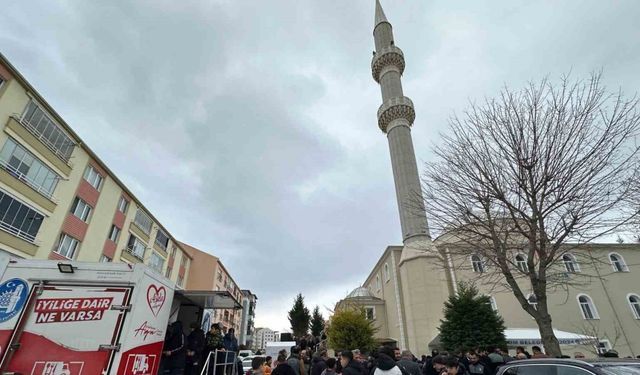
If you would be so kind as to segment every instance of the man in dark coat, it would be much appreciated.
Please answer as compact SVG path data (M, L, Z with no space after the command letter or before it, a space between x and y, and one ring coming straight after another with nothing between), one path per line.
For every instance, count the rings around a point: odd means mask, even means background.
M312 359L311 370L311 375L322 375L322 372L327 368L326 361L328 357L327 354L326 350L324 350L314 355Z
M163 358L164 364L163 369L169 372L169 375L179 375L183 373L185 367L186 357L186 343L185 336L182 329L182 324L180 321L176 321L169 326L168 334L165 340L163 351Z
M192 322L190 326L192 332L187 337L187 349L186 356L185 375L189 375L198 374L202 362L201 359L204 351L205 343L205 337L204 333L197 322Z
M287 362L287 358L285 354L279 354L277 360L277 364L275 368L272 372L272 375L294 375L296 374L289 364Z
M362 365L358 362L354 360L352 351L346 350L341 352L341 356L340 360L342 367L342 375L362 375Z
M423 375L419 364L413 360L414 358L412 352L408 350L404 350L401 354L401 359L397 363L398 366L410 375Z

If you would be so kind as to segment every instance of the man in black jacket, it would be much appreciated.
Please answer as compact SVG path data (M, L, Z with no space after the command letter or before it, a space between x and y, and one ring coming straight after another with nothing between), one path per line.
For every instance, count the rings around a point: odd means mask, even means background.
M312 359L311 370L311 375L321 375L323 371L327 368L326 361L328 357L327 354L327 350L323 350L318 353L314 355Z
M169 375L178 375L182 374L185 367L186 355L186 343L185 336L182 329L182 325L180 321L176 321L169 326L169 331L164 343L163 354L164 370L169 371Z
M396 363L400 368L404 370L410 375L422 375L422 371L418 363L414 361L414 357L411 351L407 350L403 350L401 354L401 359Z
M191 332L187 337L187 341L186 362L184 374L189 375L198 374L200 368L202 355L204 350L205 342L205 336L203 331L197 322L193 322L190 324Z
M287 363L287 359L286 355L282 354L279 354L277 360L277 364L275 368L272 372L271 374L274 375L296 375L296 374L291 366Z
M341 356L340 360L342 367L342 375L362 375L362 365L358 362L354 360L352 351L346 350L341 352Z

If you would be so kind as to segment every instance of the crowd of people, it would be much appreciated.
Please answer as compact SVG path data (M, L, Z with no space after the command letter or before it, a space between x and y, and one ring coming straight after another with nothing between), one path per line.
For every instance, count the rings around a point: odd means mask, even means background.
M430 356L415 357L410 350L400 351L397 347L383 346L369 355L363 353L359 350L336 351L335 357L330 357L319 341L310 339L298 340L298 344L288 350L281 350L275 359L270 356L255 356L252 360L251 368L246 374L237 355L239 348L233 329L224 332L218 324L213 324L210 330L205 334L196 322L190 325L190 334L185 336L180 322L172 323L167 331L159 375L195 375L200 374L211 353L218 353L208 360L224 366L207 366L207 375L494 375L502 365L514 360L547 357L539 346L533 346L530 353L523 347L517 347L514 357L510 355L507 350L495 347L481 348L453 353L433 351ZM604 357L617 357L617 352L608 350ZM586 357L582 352L576 352L573 357L579 359Z
M215 362L224 365L223 370L224 374L217 375L243 375L242 366L237 354L239 349L238 341L233 328L223 331L218 323L213 324L208 332L204 332L196 321L190 325L190 331L188 335L184 334L181 321L176 321L168 327L163 349L159 372L160 375L199 375L211 352L218 353ZM228 364L238 363L235 368L240 370L235 374L230 373L234 367ZM209 375L214 374L214 365L209 367Z

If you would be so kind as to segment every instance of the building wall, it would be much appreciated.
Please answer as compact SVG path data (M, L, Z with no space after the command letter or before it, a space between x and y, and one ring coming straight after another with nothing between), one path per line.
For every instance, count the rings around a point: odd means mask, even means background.
M548 293L549 307L555 329L593 336L609 341L620 354L636 356L640 354L640 320L635 317L628 303L628 294L640 295L640 244L599 244L584 247L579 251L590 251L590 255L576 256L581 272L574 274L567 273L567 280L559 287ZM523 309L510 291L497 290L489 284L482 282L482 276L467 267L460 267L454 271L460 281L474 281L482 293L493 296L499 312L504 319L507 327L516 328L537 328L535 322ZM585 294L591 298L600 318L591 320L584 319L577 299L580 294ZM626 262L629 272L615 272L608 258L611 252L619 253ZM580 254L577 249L571 254ZM524 279L521 285L527 285ZM564 265L558 265L561 269Z
M80 241L71 259L81 261L99 261L106 254L110 260L132 263L142 262L149 264L152 254L157 254L162 260L162 264L157 271L166 275L177 284L183 284L188 278L190 258L174 239L148 211L57 114L25 79L0 54L0 77L5 81L0 88L0 149L11 139L32 154L34 158L57 174L60 178L51 197L38 192L13 170L5 166L0 169L0 190L45 216L34 240L29 240L10 232L6 227L0 230L0 250L22 258L53 259L63 260L68 258L58 253L60 235L66 233ZM76 145L67 162L59 157L25 125L22 116L31 100L35 100L48 116ZM138 209L148 213L152 222L152 228L149 234L141 237L145 248L143 256L139 259L122 250L126 248L130 233L140 233L132 223ZM84 222L71 213L72 206L77 195L92 206L90 217ZM97 190L83 178L87 165L92 165L104 180ZM161 229L170 239L166 250L155 244L156 234ZM121 232L116 242L107 240L113 223L120 228ZM116 208L122 195L130 201L126 213L120 213ZM175 251L173 257L169 254L174 247Z

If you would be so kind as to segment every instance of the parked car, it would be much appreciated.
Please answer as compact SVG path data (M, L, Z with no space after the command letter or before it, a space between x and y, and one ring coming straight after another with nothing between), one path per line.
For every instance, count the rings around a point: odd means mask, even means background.
M640 375L640 360L619 358L600 358L580 360L570 359L559 359L545 358L543 359L536 359L518 360L507 363L499 368L497 375Z
M239 357L243 358L249 356L253 356L254 354L252 350L240 350L238 354Z
M252 370L252 361L254 357L255 356L247 356L243 358L242 357L242 361L243 373L246 374L251 368Z

